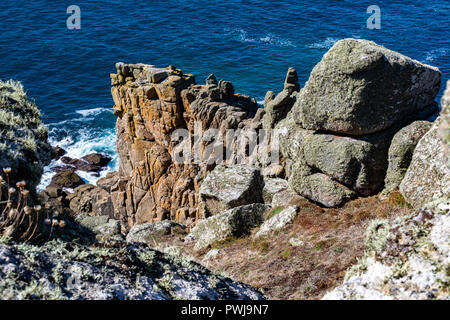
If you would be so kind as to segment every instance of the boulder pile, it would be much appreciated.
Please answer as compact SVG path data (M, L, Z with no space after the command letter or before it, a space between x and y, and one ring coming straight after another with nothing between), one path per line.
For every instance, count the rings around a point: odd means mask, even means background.
M441 73L437 68L426 65L366 40L344 39L336 43L313 70L305 86L297 94L295 103L285 119L281 120L275 127L280 133L281 150L284 156L292 161L290 170L289 183L295 191L307 198L328 207L338 206L355 197L371 195L380 190L383 185L388 166L389 150L393 136L403 127L415 120L423 119L437 112L438 108L434 99L440 89ZM427 124L412 124L413 128L422 127L403 143L408 151L400 151L393 147L392 153L410 153L417 142L426 131ZM401 171L409 164L392 164L391 168L395 170L397 165ZM393 155L392 158L401 157L408 163L408 155ZM394 183L399 183L397 178Z

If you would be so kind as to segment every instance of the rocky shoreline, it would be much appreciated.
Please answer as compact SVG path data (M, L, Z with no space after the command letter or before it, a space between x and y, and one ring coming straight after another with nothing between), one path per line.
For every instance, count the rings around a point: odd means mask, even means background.
M51 298L49 292L55 288L61 293L57 298L146 299L263 299L262 293L238 282L223 278L197 265L179 262L153 249L181 247L177 260L187 255L199 262L218 260L215 268L221 270L218 246L228 247L231 260L247 251L260 251L262 262L267 250L280 250L274 238L287 242L274 261L283 264L296 256L290 252L309 247L304 241L310 226L330 217L318 217L315 213L337 218L325 233L335 233L334 242L351 245L344 228L353 227L357 237L362 237L367 227L366 248L360 247L338 269L347 269L359 258L364 259L348 271L344 283L341 270L334 281L317 291L327 299L397 298L402 299L448 299L448 245L437 239L437 235L448 238L450 182L449 137L450 81L442 99L440 115L434 123L425 120L440 111L435 100L441 85L441 74L438 68L426 65L366 40L344 39L334 45L312 71L304 87L300 87L296 70L289 67L282 92L267 92L263 108L259 108L254 98L236 93L231 81L219 80L212 73L202 85L196 83L194 75L184 73L176 67L159 68L154 65L117 63L111 81L116 121L119 169L98 180L97 185L86 184L76 173L78 169L95 175L112 160L101 154L86 155L80 159L70 159L60 147L50 151L45 131L39 138L39 145L47 154L39 159L39 171L54 157L65 165L52 168L56 173L50 185L32 201L42 203L51 221L64 222L64 227L47 229L43 225L38 246L5 243L1 245L0 298ZM78 294L50 275L56 266L25 265L18 273L25 279L47 279L37 286L42 291L29 294L26 280L14 286L8 285L8 275L28 254L43 261L66 259L64 269L80 264L87 268L86 287ZM12 176L28 180L32 189L38 180L18 172L37 172L35 168L24 168L0 153L0 168L12 167ZM16 99L2 83L2 105L27 105L26 98ZM128 257L136 251L158 257L148 268ZM152 272L148 275L144 269L164 269L168 266L166 287L159 285ZM111 261L115 276L97 281L103 271L98 270L105 261ZM139 293L132 289L137 274L142 275L147 283ZM320 245L339 255L345 249L333 246L328 238ZM6 153L15 142L1 140L0 151ZM362 210L365 201L380 206ZM130 270L126 278L120 278L121 267ZM307 238L317 246L315 233ZM353 216L346 210L359 205ZM314 267L304 277L313 279ZM29 157L29 152L21 148L23 157ZM53 254L49 246L61 247ZM119 280L122 287L111 290ZM63 272L62 279L66 280L71 276ZM415 280L426 276L428 282Z

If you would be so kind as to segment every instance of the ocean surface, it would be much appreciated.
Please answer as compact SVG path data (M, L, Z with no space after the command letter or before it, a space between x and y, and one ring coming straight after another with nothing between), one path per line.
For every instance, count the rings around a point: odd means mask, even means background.
M97 1L80 0L62 1L38 0L1 0L0 8L0 79L4 80L12 78L21 81L42 112L45 124L49 127L51 144L66 148L70 157L78 157L93 152L103 152L115 157L108 170L114 170L118 164L115 148L115 119L111 111L113 103L110 93L110 73L115 71L115 62L154 64L160 66L173 65L196 76L197 83L202 83L211 72L219 78L232 81L237 92L244 93L262 101L267 90L281 91L287 68L293 66L298 70L301 86L307 80L313 67L337 40L348 37L368 39L423 62L439 67L443 74L443 85L450 75L450 1L335 1L331 0L309 1L230 0L222 1L201 0ZM69 16L66 11L70 5L78 5L81 11L81 30L69 30L65 22ZM366 11L369 5L378 5L381 10L381 29L369 30L365 24L370 15ZM50 169L46 169L42 186L51 179ZM94 182L97 178L83 173L85 181Z

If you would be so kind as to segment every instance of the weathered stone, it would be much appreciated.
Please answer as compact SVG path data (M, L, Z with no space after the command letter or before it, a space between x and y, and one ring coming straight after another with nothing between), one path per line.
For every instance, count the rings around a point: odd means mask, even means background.
M199 131L215 130L225 133L229 129L236 129L255 115L259 108L255 100L243 95L235 94L231 83L221 80L219 84L195 85L194 75L185 75L178 69L171 67L163 69L148 65L141 65L133 70L133 80L128 82L113 82L112 93L114 101L114 111L117 116L117 148L119 159L119 181L111 197L114 205L115 214L120 216L123 232L127 232L135 223L153 222L162 219L174 219L179 218L193 222L198 218L199 199L198 194L200 186L207 175L216 165L215 159L211 160L206 156L212 141L201 140L197 145L191 145L185 150L183 137L176 138L175 133L180 130L193 136ZM226 143L234 150L236 137L233 137ZM229 161L230 165L237 158L233 150ZM154 79L152 75L160 73L166 78ZM187 159L179 160L179 154L185 155ZM248 126L259 124L249 121ZM122 70L124 66L120 65L118 69Z
M434 104L434 99L440 89L441 73L438 68L429 66L387 49L370 41L354 39L344 39L336 43L324 56L321 62L315 66L305 86L297 97L297 102L293 108L296 120L304 129L322 130L355 135L363 135L384 130L396 123L407 119L414 120L420 113L423 120L423 113L433 113L437 110Z
M53 159L58 160L67 153L64 149L58 146L53 149Z
M296 94L299 90L298 78L295 69L290 68L287 74L284 89L277 96L272 91L267 92L264 103L264 107L270 128L273 128L278 121L286 117L287 113L290 111L296 100Z
M231 166L219 165L208 175L201 185L199 193L200 203L202 209L204 213L204 217L208 217L219 213L229 209L247 204L263 202L262 195L262 190L264 183L260 171L254 167L246 165L241 165Z
M206 80L206 84L209 85L215 85L217 86L218 84L217 79L214 74L210 74L207 78Z
M120 218L115 212L114 206L110 192L104 189L88 184L76 188L73 193L68 197L70 209L76 214L87 214L101 216L107 216L118 219Z
M115 239L124 239L121 235L121 230L120 221L111 218L107 216L91 216L84 213L76 215L75 220L79 228L83 228L83 234L87 231L91 232L98 239L104 241L109 241Z
M441 115L440 124L438 130L438 135L441 141L441 145L444 151L444 156L447 160L447 165L450 169L450 80L448 80L446 89L442 97L441 102Z
M286 189L289 187L287 180L282 179L278 178L268 178L264 179L264 186L262 191L262 195L264 203L269 204L271 205L274 194Z
M108 165L108 164L112 159L112 158L106 155L98 153L94 153L85 156L80 159L83 160L90 164L95 166L104 167Z
M285 169L282 165L278 164L272 164L267 167L263 169L262 173L264 177L273 178L281 178L285 176Z
M449 150L450 140L448 139L449 131L448 123L450 122L450 106L446 104L450 95L450 84L448 84L443 100L441 114L436 120L431 128L419 141L414 151L411 163L400 185L400 191L405 198L407 202L415 207L419 207L434 200L444 197L449 197L450 193L450 173Z
M275 231L280 230L284 228L293 222L295 218L299 213L299 208L296 206L289 206L269 219L264 222L261 226L259 230L255 235L255 238L259 238L265 236L266 236Z
M328 176L322 173L313 173L310 168L299 162L294 165L293 171L289 179L289 183L290 187L301 195L309 199L319 203L327 207L338 207L340 206L349 200L356 197L356 193L343 185L333 180Z
M450 220L450 205L445 212L439 215L432 210L420 210L414 214L399 218L390 222L386 220L375 220L367 227L366 248L364 256L360 259L358 264L350 268L345 275L344 283L326 294L323 299L328 300L366 299L373 300L389 299L408 300L422 300L426 299L439 300L448 300L450 296L448 290L448 267L450 260L449 234Z
M220 94L221 99L227 100L225 99L230 99L234 96L235 92L234 93L234 88L231 82L222 80L220 80L219 83Z
M241 237L249 234L252 229L260 225L264 220L264 215L270 206L262 204L252 204L234 208L215 215L201 221L193 228L187 239L195 241L195 249L198 250L206 248L216 242L224 240L230 237Z
M415 147L419 141L431 127L432 123L425 121L416 121L397 132L392 141L389 150L388 160L389 164L385 179L385 187L380 196L383 198L387 196L398 187L403 179L410 164Z
M302 142L303 153L298 155L303 157L305 163L310 167L320 171L341 184L365 196L372 194L378 190L383 184L384 177L388 166L388 151L393 131L389 130L384 132L375 134L358 137L344 137L327 134L320 134L318 133L307 135Z
M289 91L291 93L300 91L300 86L298 82L298 76L296 71L294 68L290 67L288 70L285 81L284 85L284 89Z
M273 195L271 204L273 208L290 206L294 204L302 201L306 201L306 199L290 188L289 188L281 190Z
M256 289L244 284L219 275L194 262L182 257L163 253L152 249L144 244L128 244L117 241L112 245L105 243L100 247L82 246L75 243L53 241L41 246L32 246L28 244L0 244L0 299L5 300L28 300L32 299L43 300L75 299L86 300L172 300L176 299L191 300L264 300L264 296Z
M107 191L107 192L111 192L118 188L118 184L120 180L120 177L117 172L108 172L106 176L102 178L97 181L97 186Z
M81 185L85 184L85 182L72 170L68 170L66 171L61 171L55 174L52 179L51 181L51 185L58 187L65 188L75 188Z
M186 228L185 226L175 222L171 221L157 221L159 222L151 223L137 224L131 228L126 238L126 242L139 242L146 243L150 245L155 245L162 236L169 235L175 232L183 232Z

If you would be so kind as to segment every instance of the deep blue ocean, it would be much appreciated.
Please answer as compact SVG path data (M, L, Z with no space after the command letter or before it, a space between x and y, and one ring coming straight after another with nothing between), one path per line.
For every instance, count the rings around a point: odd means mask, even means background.
M203 0L96 1L80 0L61 1L39 0L1 0L0 8L0 79L4 80L12 78L21 81L42 112L45 122L49 128L51 143L67 149L73 158L95 151L107 153L115 157L109 168L117 166L115 151L115 118L110 111L113 103L110 93L110 73L115 71L115 62L137 63L141 62L162 66L173 65L195 75L198 83L202 83L208 74L215 73L218 78L232 81L237 92L248 94L261 102L267 90L281 91L287 68L293 66L298 70L301 86L308 79L310 71L323 55L337 40L348 37L368 39L423 62L439 67L443 74L443 85L450 75L450 1L342 1L324 0L312 2L303 0L281 1L257 0L248 1L240 0L209 1ZM81 8L81 30L69 30L66 25L67 9L72 4ZM370 15L366 12L368 5L378 5L381 10L381 29L369 30L365 24ZM93 182L93 178L85 174L84 179Z

